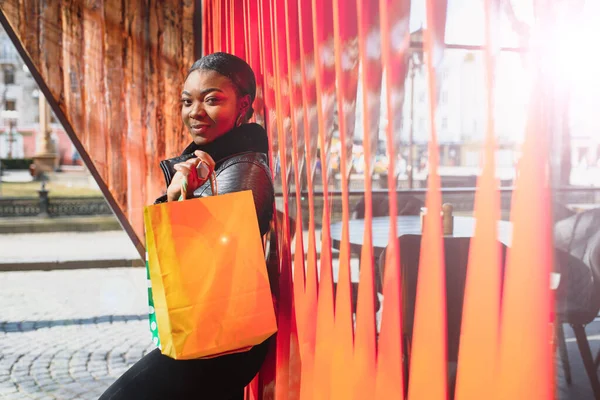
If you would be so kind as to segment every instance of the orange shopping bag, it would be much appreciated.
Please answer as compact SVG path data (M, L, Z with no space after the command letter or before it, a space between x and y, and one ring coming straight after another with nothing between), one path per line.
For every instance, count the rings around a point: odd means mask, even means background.
M144 213L148 266L152 288L153 310L155 314L162 353L174 359L189 359L215 356L247 350L253 346L261 343L277 331L276 321L261 238L251 190L222 195L147 206Z

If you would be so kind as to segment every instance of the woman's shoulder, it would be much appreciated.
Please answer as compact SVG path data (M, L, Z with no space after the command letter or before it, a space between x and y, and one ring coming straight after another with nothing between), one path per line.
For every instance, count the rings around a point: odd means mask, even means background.
M243 152L229 156L219 161L215 167L215 171L218 172L237 164L253 164L259 167L269 170L268 159L266 154L261 152L251 151Z

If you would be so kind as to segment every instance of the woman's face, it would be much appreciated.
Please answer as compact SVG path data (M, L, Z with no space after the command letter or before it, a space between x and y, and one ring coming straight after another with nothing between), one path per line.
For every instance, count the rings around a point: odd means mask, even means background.
M198 145L208 144L235 127L240 115L244 114L249 104L249 97L238 98L236 90L230 79L212 70L194 70L185 81L181 99L182 105L182 118L194 141Z

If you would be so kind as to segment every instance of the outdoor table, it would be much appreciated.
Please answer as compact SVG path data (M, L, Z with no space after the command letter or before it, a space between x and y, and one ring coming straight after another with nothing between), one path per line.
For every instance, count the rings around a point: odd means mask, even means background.
M374 256L378 258L387 246L389 241L390 217L374 217L372 223L372 235ZM364 238L364 219L349 220L349 231L351 251L356 254L360 254ZM397 236L412 234L422 235L420 216L397 216ZM475 218L463 216L454 216L453 234L445 237L471 237L474 235L475 223ZM512 223L502 220L498 222L498 240L510 248L512 236ZM342 225L340 221L331 225L332 248L340 250Z
M389 243L390 217L375 217L372 221L372 231L373 253L377 261ZM364 237L364 231L365 219L355 219L349 221L349 239L351 252L355 254L361 254ZM421 220L420 216L397 216L397 236L411 234L422 235ZM464 216L454 216L453 232L452 235L445 235L445 237L473 237L475 228L475 218ZM508 221L498 220L498 240L509 248L512 242L512 223ZM332 248L340 250L342 225L341 221L331 225L331 229L330 233L332 241ZM550 284L552 289L556 289L560 281L560 274L552 271Z

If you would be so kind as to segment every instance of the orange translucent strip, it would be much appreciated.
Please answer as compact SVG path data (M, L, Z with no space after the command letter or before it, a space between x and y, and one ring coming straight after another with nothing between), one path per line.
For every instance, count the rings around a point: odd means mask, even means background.
M368 2L357 0L359 57L361 61L362 71L361 79L362 87L362 98L364 169L365 205L364 236L361 254L359 288L357 305L354 362L354 399L363 399L373 395L375 388L376 362L376 327L375 312L374 259L372 237L372 185L373 155L378 149L372 148L373 138L378 136L379 126L379 113L382 69L380 57L374 56L372 50L368 47L377 45L369 42L370 37L380 37L379 18L379 2Z
M270 15L269 0L258 0L259 6L260 30L259 34L262 39L262 58L265 108L265 126L269 140L269 163L274 180L276 179L275 156L277 152L277 146L275 142L274 132L275 127L270 122L275 119L275 103L273 53L271 31L270 26L271 20Z
M485 35L486 45L484 53L484 63L486 71L486 95L487 117L486 139L482 163L482 173L478 180L478 189L475 194L474 213L476 220L474 236L471 240L466 280L460 341L455 398L459 400L491 398L493 394L497 357L500 320L501 272L501 249L497 236L497 226L500 219L500 198L495 171L495 154L496 144L494 128L494 89L495 61L491 46L492 29L498 29L498 25L492 25L497 9L492 9L492 3L496 0L485 0Z
M290 92L290 120L292 140L292 159L294 178L294 185L296 192L296 226L294 234L296 238L293 261L294 271L292 305L292 323L290 331L290 362L289 366L290 372L289 390L288 399L300 399L300 387L302 380L302 365L300 357L300 340L298 336L298 326L295 297L303 298L304 294L305 275L304 268L304 243L302 239L302 198L300 194L300 163L299 156L304 153L299 153L298 144L299 135L304 133L301 128L302 118L302 91L301 80L293 78L298 76L300 71L300 44L298 40L300 34L298 24L298 2L284 1L285 13L285 36L287 44L287 61L288 67L287 74L288 80L287 84ZM299 307L303 307L301 301ZM301 143L305 142L301 138Z
M230 23L229 27L230 33L230 40L231 44L230 47L231 53L243 59L246 59L245 50L244 14L244 0L229 0L230 16Z
M553 363L551 337L552 294L550 288L550 276L553 260L551 231L550 191L547 173L550 130L542 113L543 90L542 83L543 75L540 71L532 94L529 118L522 155L518 167L517 180L512 202L511 219L513 226L512 245L507 257L502 304L499 357L499 364L495 383L496 399L553 399Z
M246 59L255 73L257 89L256 97L253 106L255 112L253 117L254 121L262 124L264 121L264 85L261 61L262 54L260 49L261 45L258 34L259 28L259 19L258 4L256 0L244 0L245 7L244 30L247 48L245 50Z
M408 62L408 47L410 43L409 24L405 24L402 32L393 31L392 28L408 20L410 13L410 0L379 0L380 9L382 48L382 59L386 80L386 111L387 123L386 132L388 159L388 193L389 199L390 233L385 263L385 273L383 285L384 306L382 312L378 349L375 399L385 400L392 398L404 400L404 373L403 369L401 284L400 275L400 252L397 236L397 205L396 144L400 135L401 126L396 126L397 115L402 113L402 102L396 103L394 97L402 98ZM397 40L402 42L401 46L396 45Z
M290 376L289 364L292 310L292 285L289 216L289 195L288 178L286 137L292 133L284 126L284 121L289 119L289 102L282 99L284 85L287 85L287 73L286 42L279 32L285 28L285 11L282 0L271 0L270 8L271 16L271 35L274 43L272 56L273 56L277 129L279 141L279 154L283 199L283 222L281 226L281 263L279 285L277 354L276 358L277 376L275 390L275 398L283 400L288 399L290 394L289 388ZM297 398L296 392L293 397Z
M231 4L234 0L223 0L224 18L223 33L225 40L224 51L228 53L233 53L232 46L232 15Z
M316 115L316 94L314 70L314 49L312 15L312 0L299 0L299 19L301 70L303 106L304 113L303 118L304 133L306 152L306 176L308 193L309 213L308 242L306 260L306 271L305 292L301 309L302 314L298 319L301 323L298 327L300 342L300 350L302 365L301 390L301 399L312 400L314 385L314 357L316 341L317 289L318 285L316 253L315 216L313 173L315 155L310 146L311 136L315 134L312 129L313 124L313 115Z
M288 85L290 92L290 117L292 141L292 158L295 188L296 192L295 250L293 260L293 289L292 306L293 314L290 335L290 361L289 368L290 372L289 391L289 399L300 399L301 371L301 366L298 330L298 314L302 315L302 300L304 296L305 282L303 235L302 212L302 203L300 179L300 165L298 144L299 134L304 132L301 128L302 118L302 96L301 83L293 78L299 74L300 51L298 17L298 6L297 2L284 1L285 13L285 27L287 47ZM296 312L299 307L300 313Z
M223 2L227 0L214 0L214 16L215 26L213 32L215 39L214 52L223 51L225 47L225 39L223 27L223 20L225 17L223 14Z
M441 1L427 0L427 28L424 37L424 46L428 79L429 99L430 109L429 114L431 135L428 148L429 158L428 190L426 198L427 216L424 223L423 238L421 246L415 308L409 378L408 398L412 400L426 399L431 400L446 400L448 395L447 384L447 335L444 254L442 235L440 178L438 173L439 153L435 122L437 91L437 81L434 66L434 58L440 47L439 38L443 38L444 25L439 22L445 20L446 5L440 6Z
M286 33L288 65L288 86L291 92L290 100L292 137L292 159L294 171L294 178L296 193L296 220L294 266L294 291L295 309L300 311L296 316L297 320L302 313L303 300L305 287L305 274L302 215L302 201L300 182L301 178L299 154L298 150L299 142L299 135L304 133L302 126L304 122L302 108L302 83L294 82L294 76L300 73L300 62L299 21L298 6L297 2L285 1L285 9Z
M202 4L203 9L202 12L203 19L202 30L202 47L203 55L209 54L213 53L213 42L214 38L213 31L213 3L209 1L204 1Z
M321 231L321 246L319 292L318 296L314 376L314 386L313 399L317 400L321 399L328 400L331 380L331 361L333 337L334 315L333 280L331 256L330 216L328 188L327 143L326 139L328 126L324 109L324 95L328 93L329 85L327 74L328 67L322 57L322 53L327 51L329 45L330 35L329 29L332 25L331 0L312 0L313 35L315 47L314 58L316 75L315 79L317 99L318 134L323 192L323 205Z
M342 232L339 259L339 271L335 303L334 338L331 367L331 399L351 399L354 391L352 386L349 382L349 374L352 370L353 362L353 333L352 296L349 235L349 217L350 213L349 198L349 183L348 158L350 154L346 145L348 138L352 139L354 134L354 126L358 65L358 60L355 55L354 61L351 47L357 41L357 19L356 2L340 0L333 0L333 12L337 98L338 122L341 147L340 168L342 195ZM343 57L351 67L342 68Z
M257 100L258 94L261 90L262 82L262 73L260 65L260 51L259 47L256 23L258 21L257 4L255 0L244 0L244 20L243 29L244 31L247 61L254 70L257 84ZM245 395L245 400L259 400L259 384L262 373L258 373L246 388ZM254 102L255 114L257 111L257 103L261 103L262 99Z

